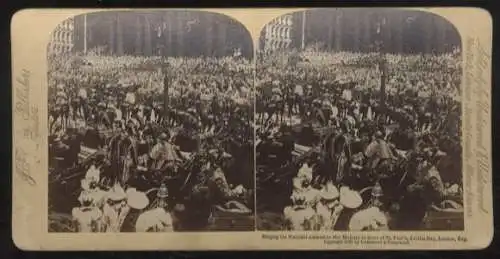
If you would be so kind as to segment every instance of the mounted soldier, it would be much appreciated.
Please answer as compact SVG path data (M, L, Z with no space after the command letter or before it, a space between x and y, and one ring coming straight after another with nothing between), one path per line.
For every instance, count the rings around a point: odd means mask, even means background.
M381 131L377 131L373 134L371 143L365 148L364 156L367 160L365 164L367 165L370 172L373 176L378 179L382 177L386 177L392 170L393 160L395 157L389 144L383 139L383 135Z

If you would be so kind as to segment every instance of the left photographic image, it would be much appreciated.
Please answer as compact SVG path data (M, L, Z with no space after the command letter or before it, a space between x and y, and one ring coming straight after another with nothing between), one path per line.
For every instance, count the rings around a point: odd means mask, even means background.
M48 147L49 157L48 232L160 232L205 231L254 231L254 174L253 83L254 71L252 38L244 26L228 16L204 11L169 10L165 11L108 11L89 13L69 18L58 25L52 33L48 48Z

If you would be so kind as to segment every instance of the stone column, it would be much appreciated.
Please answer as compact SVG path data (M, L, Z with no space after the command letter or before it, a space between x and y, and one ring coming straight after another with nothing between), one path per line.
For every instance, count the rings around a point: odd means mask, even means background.
M165 15L166 17L166 26L167 26L166 30L167 35L165 43L166 47L166 55L169 56L173 55L173 31L174 27L173 25L172 12L171 14L170 12Z
M214 39L213 30L214 26L213 19L213 15L211 14L207 14L205 20L205 24L209 26L208 27L206 30L205 40L206 44L205 53L206 56L211 56L213 51L213 43Z
M218 50L219 55L223 56L227 53L225 53L225 48L222 46L226 46L227 22L225 22L222 18L221 21L218 26L218 32L217 30L218 39L217 43L218 42L217 47L223 47L219 49Z
M368 47L374 43L372 42L371 41L371 36L372 30L371 21L372 16L370 15L364 15L362 18L360 17L362 20L362 29L361 27L362 35L362 42L361 47L363 51L367 51L371 49Z
M384 37L385 37L384 41L385 46L385 50L388 52L394 52L393 39L392 41L393 35L392 29L393 25L392 16L387 16L386 21L386 23L384 27L385 33Z
M396 53L400 53L405 50L404 49L404 42L403 29L405 26L406 19L400 14L395 14L395 17L393 17L392 21L396 23L394 34L392 35L392 39L393 45L392 43L393 48Z
M152 44L151 26L150 17L146 16L144 18L144 49L143 54L147 56L151 56L152 54Z
M343 32L342 28L343 24L342 21L343 17L342 15L342 11L339 11L335 18L335 26L334 24L335 30L335 47L334 45L335 51L342 51L342 36Z
M330 15L328 19L327 25L328 35L328 45L327 43L328 50L330 50L331 51L333 47L334 35L334 29L336 18L335 16L336 12L334 12L334 15Z
M361 44L360 43L362 40L361 29L362 23L359 21L361 21L361 17L353 17L353 27L354 25L353 32L354 30L353 43L354 51L359 51L360 49ZM356 15L359 15L359 13L356 13Z
M117 54L119 55L123 55L124 53L124 47L123 32L122 23L121 25L122 20L120 17L120 15L117 15L117 36Z
M438 52L441 53L446 51L446 47L445 47L447 36L447 27L447 23L444 19L439 17L435 17L434 20L436 21L435 24L436 33L437 33L436 41L438 48Z
M185 20L185 11L178 11L176 14L177 18L175 19L176 21L176 31L177 37L176 46L175 53L176 51L176 56L184 56L184 43L185 45L184 38L184 32L185 28L184 27L186 21Z
M108 52L110 55L114 55L115 51L115 45L116 21L116 17L112 16L109 22L109 37Z
M141 16L137 16L136 21L136 28L135 49L135 54L138 55L143 55L142 39L143 35L142 31L143 27L142 25L142 21L144 17Z

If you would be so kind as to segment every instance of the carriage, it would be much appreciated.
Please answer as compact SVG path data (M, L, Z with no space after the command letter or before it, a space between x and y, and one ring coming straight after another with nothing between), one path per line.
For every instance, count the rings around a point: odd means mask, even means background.
M427 205L424 216L422 220L421 229L438 230L459 230L463 229L464 223L464 217L460 202L456 208L446 208L440 203L436 205L434 203ZM411 181L408 176L408 159L403 151L397 150L400 157L394 161L392 172L384 177L383 181L384 189L384 194L391 202L386 204L397 203L398 198L407 191L406 187ZM295 144L292 152L293 156L292 166L288 166L280 176L283 179L275 180L277 183L273 188L273 192L277 194L280 193L279 189L284 189L291 190L288 181L284 178L292 178L298 167L296 165L306 161L310 161L310 157L321 156L321 152L326 152L318 147L314 147ZM359 191L364 200L362 207L368 206L372 198L372 193L375 182L358 177L353 180L353 188ZM269 185L266 178L261 176L261 184L265 186ZM290 192L285 191L281 198L287 199ZM393 215L398 216L399 211L392 211ZM442 203L448 203L445 199ZM280 178L275 175L274 178Z
M206 159L206 152L202 152L186 153L182 152L185 160L181 161L177 161L173 167L178 169L172 170L160 171L139 167L131 175L127 185L132 186L138 190L146 193L150 201L156 201L159 188L163 184L168 187L169 197L167 198L170 208L174 208L175 204L190 203L186 198L190 196L193 188L197 183L199 176L196 172L200 171L203 164ZM78 206L77 198L81 188L80 184L80 180L85 177L86 169L95 162L102 163L105 159L107 151L94 149L82 145L78 155L79 159L79 164L75 167L62 170L55 168L51 168L50 172L50 185L49 202L50 210L60 213L69 214L72 208ZM246 213L234 212L212 203L208 201L203 202L210 205L207 209L207 227L214 230L249 230L253 225L254 219L251 211ZM112 184L104 174L99 184L100 188L104 190L110 189ZM158 205L154 202L148 207ZM56 216L56 221L62 217ZM64 192L66 195L59 195Z
M444 231L447 230L464 230L464 213L463 209L457 209L448 211L442 210L444 209L434 207L430 207L424 219L423 224L423 229L435 230L439 231L440 230Z
M241 213L237 213L229 211L217 205L212 207L211 212L209 219L209 229L213 231L249 231L254 230L254 216L252 212Z

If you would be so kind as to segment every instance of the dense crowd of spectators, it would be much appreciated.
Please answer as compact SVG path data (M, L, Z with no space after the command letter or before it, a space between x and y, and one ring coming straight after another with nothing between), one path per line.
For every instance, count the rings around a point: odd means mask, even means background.
M249 213L251 205L247 198L253 188L253 105L252 86L253 72L251 62L239 57L215 58L179 58L85 55L50 56L49 65L49 150L51 177L58 184L72 186L67 178L74 171L82 183L76 189L81 191L77 205L67 199L76 198L61 191L67 188L55 187L51 192L51 201L60 212L68 212L68 206L75 205L72 213L80 231L168 231L179 228L186 229L197 220L206 222L213 205L224 212ZM198 219L186 219L197 213L203 213ZM157 196L148 194L152 190L156 190ZM198 207L193 196L198 196ZM181 181L169 180L181 177Z
M450 228L446 224L432 222L432 212L447 213L451 222L462 211L461 148L461 58L459 52L436 55L406 55L371 53L335 53L304 51L261 57L257 70L257 106L258 143L262 146L257 148L258 179L262 179L261 186L273 186L264 181L275 178L274 182L293 182L291 190L285 184L272 187L273 191L280 188L287 190L273 199L265 199L266 191L257 192L257 203L262 214L272 211L284 213L284 223L268 223L269 219L261 218L260 229L350 229L354 230L395 229L420 229L428 222L428 228ZM451 228L463 228L463 217L458 225Z

